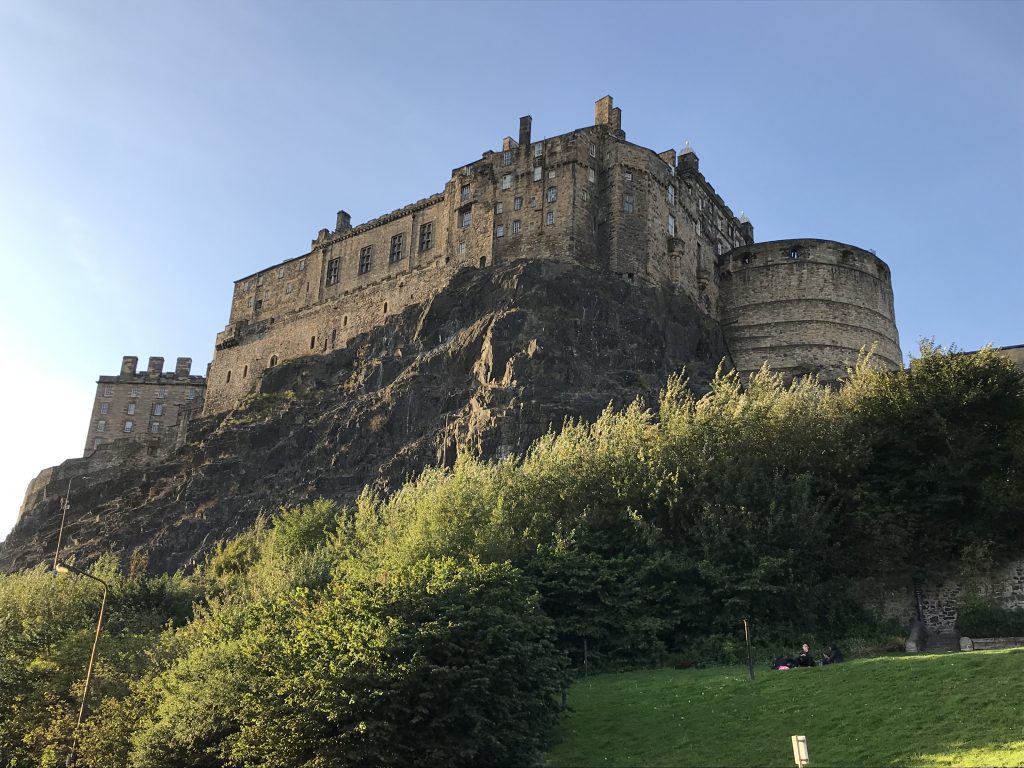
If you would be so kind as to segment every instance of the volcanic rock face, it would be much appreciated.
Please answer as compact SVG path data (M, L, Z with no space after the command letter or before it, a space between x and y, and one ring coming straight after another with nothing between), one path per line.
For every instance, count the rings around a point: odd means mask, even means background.
M488 458L522 453L534 439L571 417L594 418L610 403L622 408L640 394L652 402L668 376L684 368L695 388L704 387L727 352L718 326L683 297L663 289L633 285L611 275L555 262L524 261L501 267L462 270L431 302L410 308L334 353L295 360L264 371L260 392L233 411L193 421L187 444L169 459L94 472L76 462L74 474L88 474L92 480L76 480L61 553L86 563L108 550L154 573L195 566L216 542L242 532L260 513L325 497L351 502L368 483L391 489L429 465L450 464L463 449ZM0 569L9 571L32 566L53 556L60 516L59 501L69 477L58 468L39 480L16 528L0 547Z

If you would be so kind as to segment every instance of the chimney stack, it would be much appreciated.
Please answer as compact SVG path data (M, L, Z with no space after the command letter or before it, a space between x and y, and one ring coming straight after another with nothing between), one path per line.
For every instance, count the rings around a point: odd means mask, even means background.
M189 378L192 360L188 357L179 357L176 359L175 372L175 378Z
M532 117L528 115L520 118L519 137L519 144L524 147L528 146L531 142Z
M164 357L156 357L150 356L148 364L147 376L158 378L162 374L164 361Z
M613 105L613 98L609 95L599 100L595 103L595 125L608 125L611 121L611 113Z
M135 376L138 359L136 356L124 356L122 359L121 371L120 372L121 376L130 376L128 377Z
M350 214L343 210L337 211L336 227L335 232L342 232L350 230L352 228L351 223L351 218Z

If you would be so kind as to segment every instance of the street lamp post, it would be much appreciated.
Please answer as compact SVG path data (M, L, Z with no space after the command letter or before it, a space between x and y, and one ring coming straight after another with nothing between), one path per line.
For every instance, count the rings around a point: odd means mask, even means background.
M102 587L103 593L85 680L82 697L71 750L66 761L66 766L72 766L75 761L77 747L78 733L85 714L86 706L96 655L98 640L100 635L108 592L108 586L106 582L95 576L73 566L55 560L54 570L58 573L67 574L73 573L83 576L99 583Z

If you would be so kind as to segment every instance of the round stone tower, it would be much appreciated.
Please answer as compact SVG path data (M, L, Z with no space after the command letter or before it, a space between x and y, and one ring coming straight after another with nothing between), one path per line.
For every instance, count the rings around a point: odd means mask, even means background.
M766 360L772 369L788 375L819 374L823 380L834 380L845 374L846 368L855 362L861 349L875 347L875 363L893 369L903 365L895 319L889 266L867 250L833 241L814 239L795 239L760 243L734 249L719 258L720 309L724 334L736 369L744 376L759 369Z

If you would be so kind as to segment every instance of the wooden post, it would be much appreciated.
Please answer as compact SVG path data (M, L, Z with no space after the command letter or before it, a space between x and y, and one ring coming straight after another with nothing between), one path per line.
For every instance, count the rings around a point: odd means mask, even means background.
M752 682L754 679L751 645L749 620L744 617L743 621L745 633L745 638L749 677Z

